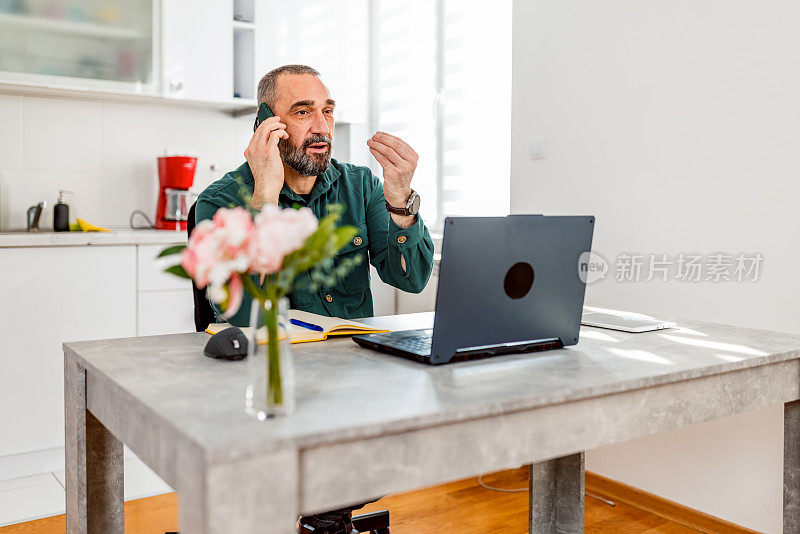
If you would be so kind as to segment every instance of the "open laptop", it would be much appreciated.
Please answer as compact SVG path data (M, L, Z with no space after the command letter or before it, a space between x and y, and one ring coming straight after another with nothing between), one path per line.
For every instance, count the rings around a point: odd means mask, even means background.
M591 250L594 216L511 215L507 217L468 217L446 218L445 223L433 329L400 331L354 336L354 341L365 347L431 364L439 364L487 357L506 353L539 351L577 344L586 285L579 275L579 264L583 253Z
M583 325L635 333L641 333L677 327L676 323L671 321L666 321L645 317L628 315L621 313L607 313L589 308L585 308L582 317L581 321Z

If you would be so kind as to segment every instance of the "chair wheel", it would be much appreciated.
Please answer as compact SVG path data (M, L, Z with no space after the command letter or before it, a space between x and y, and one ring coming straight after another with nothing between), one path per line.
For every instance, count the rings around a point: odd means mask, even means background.
M390 532L389 528L382 528L384 529L380 529L372 531L371 530L372 534L390 534Z

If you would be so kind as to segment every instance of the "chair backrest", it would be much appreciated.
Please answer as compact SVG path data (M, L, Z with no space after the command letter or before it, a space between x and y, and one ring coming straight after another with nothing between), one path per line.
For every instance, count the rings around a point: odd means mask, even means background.
M206 289L199 289L192 280L193 295L194 301L194 320L197 332L205 331L209 324L215 322L215 314L207 298ZM196 225L195 218L195 211L196 203L191 206L187 216L187 233L189 238Z

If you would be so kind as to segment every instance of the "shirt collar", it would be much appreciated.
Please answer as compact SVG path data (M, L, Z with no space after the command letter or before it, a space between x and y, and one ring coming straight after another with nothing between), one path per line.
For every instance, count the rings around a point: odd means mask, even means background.
M308 201L309 204L317 198L321 196L329 190L331 186L341 175L338 161L332 158L328 169L322 174L318 176ZM285 182L280 194L292 201L302 200L300 196L289 188ZM253 180L251 174L250 176L251 183Z

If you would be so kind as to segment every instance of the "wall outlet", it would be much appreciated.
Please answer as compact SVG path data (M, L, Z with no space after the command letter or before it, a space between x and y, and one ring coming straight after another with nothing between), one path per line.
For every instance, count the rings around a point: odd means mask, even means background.
M532 160L541 160L546 158L547 154L547 137L537 137L539 138L534 138L529 141L529 158Z

